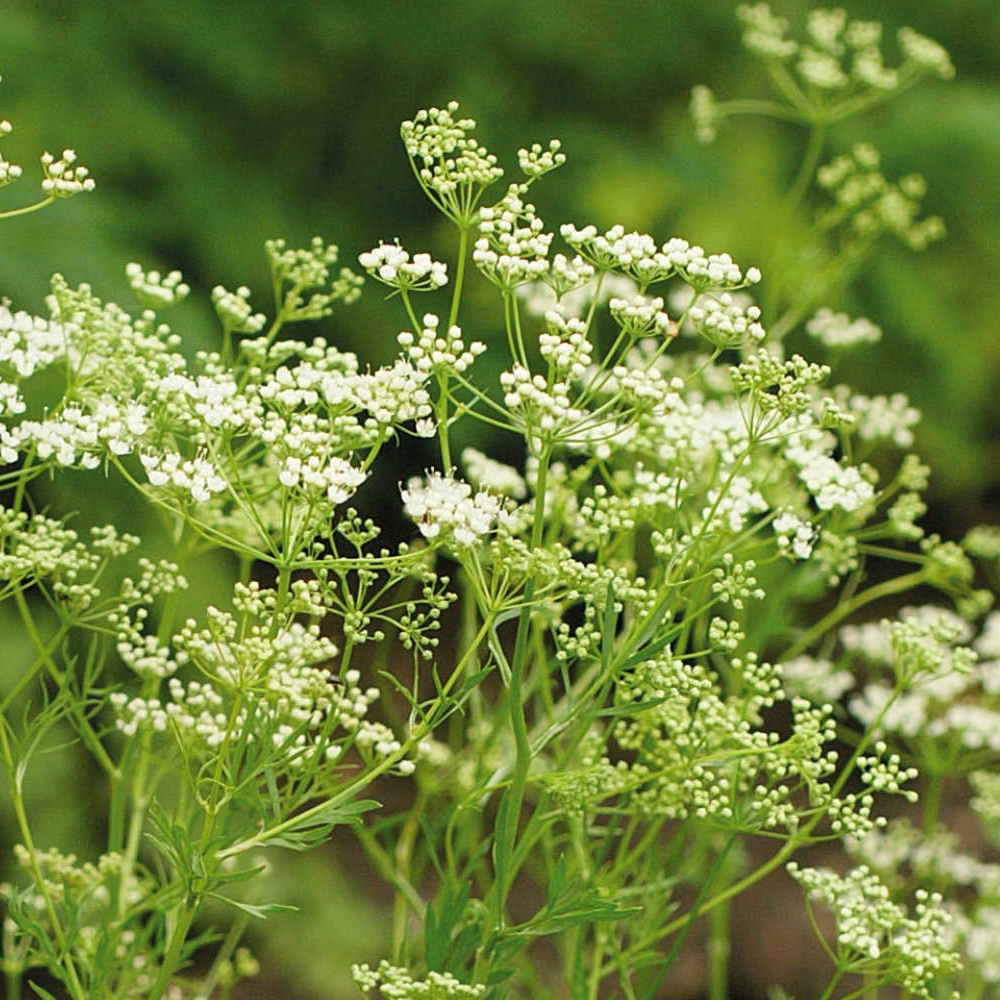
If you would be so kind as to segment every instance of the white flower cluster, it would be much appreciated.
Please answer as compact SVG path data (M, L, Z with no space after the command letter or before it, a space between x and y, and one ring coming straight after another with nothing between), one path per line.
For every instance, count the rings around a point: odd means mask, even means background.
M227 487L226 481L211 461L206 456L198 456L193 459L185 459L178 453L170 451L159 453L143 453L140 457L150 484L155 487L164 487L169 486L181 494L189 494L191 499L198 503L209 500L212 495L224 492Z
M522 284L542 278L548 272L549 264L547 257L553 237L553 233L545 232L543 220L537 216L534 205L523 201L524 185L511 185L506 195L496 206L480 208L478 227L481 237L476 242L473 254L474 263L486 277L502 289L512 289Z
M523 148L518 150L519 167L524 174L533 180L562 165L566 159L565 154L561 152L561 141L553 138L544 149L539 143L534 143L529 149Z
M761 310L757 305L744 303L727 292L717 296L707 295L697 297L687 311L687 315L695 330L714 346L723 349L732 349L762 342L766 335L764 327L760 322Z
M805 520L788 510L779 512L772 524L779 551L790 558L800 560L809 559L816 541L818 530L811 522Z
M676 335L678 329L664 310L664 301L662 297L648 298L639 294L630 299L618 298L610 298L609 305L611 315L624 334L635 339L652 336L671 337Z
M500 377L501 385L504 392L504 402L511 412L534 436L553 437L560 434L564 435L580 428L587 420L586 412L572 405L570 389L566 382L557 379L550 382L541 374L535 374L517 362L511 370L503 372Z
M787 37L788 21L772 14L769 4L762 2L737 6L737 14L744 26L743 44L750 51L768 60L786 61L797 55L795 67L804 83L826 91L843 91L852 85L884 92L896 90L918 73L929 73L947 80L954 76L954 68L946 51L937 43L908 28L901 28L896 36L905 61L899 69L886 68L880 46L882 30L877 22L849 21L843 9L815 9L808 13L805 41L799 43Z
M834 399L853 417L852 430L864 441L886 440L903 449L912 447L914 440L913 428L921 419L920 411L911 405L907 396L899 392L887 397L882 395L872 397L852 392L847 386L839 386L834 389Z
M339 248L317 236L312 238L308 248L289 249L284 239L266 240L265 247L271 270L273 286L281 299L280 314L286 321L315 320L330 315L334 301L352 304L360 295L365 279L344 266L331 282L331 270L339 258Z
M814 407L814 387L826 378L830 370L827 366L813 364L796 354L785 361L775 357L767 349L761 349L748 357L740 364L729 369L730 382L734 390L747 393L748 419L756 425L755 433L763 433L763 427L770 431L792 420L801 421Z
M411 259L409 253L397 242L390 244L383 243L369 251L359 255L358 261L374 278L389 286L408 291L431 290L445 286L448 281L446 264L432 259L429 253L417 253Z
M486 351L486 345L478 340L466 346L462 338L462 330L457 324L450 327L444 337L439 333L440 319L435 314L427 313L422 317L423 327L418 338L408 331L401 332L396 338L407 358L417 371L427 374L434 372L449 371L459 374L464 374L476 358Z
M377 425L385 427L428 418L432 411L430 395L424 385L427 376L405 359L398 359L393 365L380 368L372 372L356 375L346 381L339 379L323 384L323 393L332 405L347 399L367 412Z
M898 734L906 738L957 740L970 749L999 748L1000 715L991 704L971 700L969 694L979 688L988 692L998 690L996 663L988 658L977 664L978 649L989 650L989 620L974 648L967 645L973 633L970 624L949 609L932 606L903 608L897 620L841 627L838 638L846 652L871 664L889 666L897 677L907 680L910 686L900 694L895 685L878 679L871 680L848 701L852 714L866 725L881 732Z
M93 191L96 185L87 168L81 165L75 165L77 157L73 149L64 149L59 159L47 151L40 157L45 177L41 183L42 191L48 196L54 198L67 198L80 193Z
M799 465L799 476L810 492L819 510L830 510L836 507L848 512L856 511L874 499L875 491L871 482L864 478L859 468L842 464L826 454L807 447L789 447L786 453L791 460Z
M559 228L563 238L585 259L599 271L619 270L636 281L641 289L675 275L699 291L735 289L760 282L761 274L757 268L750 268L744 273L728 254L706 254L702 248L676 236L659 247L651 236L634 232L628 234L620 224L600 235L593 224L580 229L568 223Z
M126 276L130 286L137 294L143 305L152 309L164 308L175 304L186 298L191 289L184 281L180 271L174 270L164 275L155 270L145 271L140 264L133 262L126 265Z
M84 469L97 469L100 465L99 448L103 435L101 426L80 406L67 406L57 414L41 421L25 420L12 429L0 424L0 461L12 465L27 446L34 446L36 456L43 460L52 460L55 464L65 467L75 466Z
M561 302L565 296L587 285L595 275L594 267L578 255L568 259L563 253L557 253L551 259L548 270L543 278L546 285L551 289L557 300ZM576 308L576 304L567 303L565 307L572 311Z
M539 349L542 357L556 376L571 381L580 381L592 365L594 346L587 337L587 324L582 320L575 318L565 318L559 309L554 309L545 314L547 331L539 335Z
M744 27L743 44L749 51L754 52L766 58L787 59L799 49L797 43L785 37L789 25L787 19L774 16L768 3L740 4L735 10Z
M817 704L836 703L855 685L855 679L852 673L845 669L840 669L830 660L804 655L785 661L781 665L781 674L786 690Z
M485 994L486 985L465 985L450 973L430 971L424 979L414 979L405 968L397 967L383 960L375 971L368 964L352 965L352 976L359 989L366 994L378 988L384 1000L476 1000Z
M500 463L474 448L468 447L462 451L462 463L472 484L483 489L520 500L527 496L527 487L524 479L514 467Z
M947 52L940 44L908 27L898 30L897 36L902 52L914 63L944 79L951 79L955 74L954 67Z
M502 499L482 489L474 494L469 483L438 473L429 473L425 478L412 477L401 491L405 511L416 524L424 537L430 540L441 538L451 541L461 547L470 546L489 533L502 509Z
M876 961L914 996L932 1000L934 983L942 976L961 967L959 955L948 947L946 932L951 919L940 894L917 890L913 917L902 906L892 901L889 889L866 865L860 865L842 876L830 870L805 868L792 861L786 869L806 890L811 898L819 899L832 909L835 915L838 950Z
M434 108L419 111L412 120L403 121L400 135L418 178L431 200L450 218L465 226L473 221L477 199L483 190L504 174L495 157L469 135L476 123L472 118L455 118L459 102L451 101L444 109Z
M330 502L334 504L341 504L351 497L354 493L367 479L367 473L352 466L346 459L332 456L323 466L323 459L316 454L308 456L305 460L296 455L285 456L278 478L281 484L289 489L296 489L325 492Z
M864 317L852 320L847 314L834 312L824 306L805 325L806 332L826 346L832 348L850 348L860 344L877 342L883 333L879 327Z
M714 141L717 136L719 124L722 117L719 106L714 94L710 88L704 85L697 85L692 88L690 104L690 114L695 127L697 137L700 142L708 144Z
M134 614L134 618L124 614L118 614L113 619L117 633L116 651L124 664L139 677L164 679L174 674L186 658L183 654L175 659L170 648L159 641L157 635L144 632L142 628L148 616L147 608L138 608Z
M879 170L880 156L870 143L857 143L849 154L842 154L817 171L817 181L833 199L833 205L818 216L821 227L831 228L847 221L857 237L870 241L885 232L894 235L912 249L921 250L944 235L944 222L935 215L918 219L922 199L926 191L926 183L920 175L908 175L893 184Z
M170 734L187 753L209 754L237 734L251 743L265 740L286 766L297 767L320 754L326 761L337 761L351 741L362 750L384 757L397 753L402 745L383 724L365 719L371 704L380 697L377 688L362 688L359 672L349 669L341 681L331 678L328 668L309 664L329 662L338 652L333 642L319 635L318 627L307 628L294 623L273 637L257 626L241 637L232 616L210 610L211 628L199 631L191 621L175 638L177 662L192 661L208 679L184 682L172 675L167 682L169 699L131 697L120 691L109 697L120 731L129 736L145 730ZM253 696L235 701L237 694Z
M34 317L24 311L11 312L9 299L0 300L0 375L9 369L11 377L26 379L39 369L43 369L63 356L66 348L65 332L60 324L38 317ZM17 386L0 381L0 385L7 385L13 392ZM23 400L20 409L13 412L22 412Z
M211 296L213 304L225 330L231 332L247 333L252 334L261 332L267 322L263 313L253 313L249 301L250 291L248 287L242 285L234 292L229 292L223 286L219 285L213 288Z
M613 272L602 272L598 280L594 280L596 270L593 265L578 255L569 260L564 254L556 254L552 259L548 270L541 280L518 286L517 293L529 315L541 317L557 305L562 307L568 315L584 315L591 305L600 305L612 298L632 298L638 294L638 287L633 279Z
M7 961L19 962L29 939L41 929L50 933L49 920L73 921L73 960L81 965L110 960L131 973L130 984L140 991L148 991L153 981L147 972L152 966L148 936L131 929L118 929L113 937L114 947L109 949L108 925L121 905L132 911L142 911L156 888L154 879L117 852L102 854L94 861L80 862L76 855L64 853L57 848L40 849L15 843L13 853L17 866L33 875L31 889L17 890L7 882L0 884L0 897L5 909L4 932ZM32 930L25 934L25 923L30 923ZM30 914L27 921L23 920L24 910ZM20 910L22 920L15 919Z
M100 556L78 540L77 534L59 521L40 514L29 515L26 511L14 511L0 504L0 596L5 597L17 589L26 589L38 581L51 579L55 591L76 599L83 607L93 594L88 581L100 564Z
M725 491L715 488L709 490L706 497L707 502L701 514L705 532L710 532L714 530L729 531L735 534L743 530L749 518L768 509L768 504L760 492L749 478L737 475L729 478Z
M22 168L18 165L6 160L0 154L0 187L4 186L18 179L22 174ZM0 121L0 137L9 134L12 130L12 126L10 122L4 119Z

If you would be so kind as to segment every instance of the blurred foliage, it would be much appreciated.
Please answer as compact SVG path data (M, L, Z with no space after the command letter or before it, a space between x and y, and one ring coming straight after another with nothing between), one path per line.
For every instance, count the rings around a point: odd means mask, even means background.
M0 252L0 293L22 308L40 309L53 270L131 308L123 270L127 260L182 271L197 293L170 316L191 350L213 344L218 332L207 294L214 284L251 286L258 309L269 305L263 241L276 235L303 246L315 233L340 244L344 264L383 239L398 237L409 250L449 255L452 249L409 173L396 126L418 108L456 98L481 123L480 138L512 168L517 147L558 136L570 160L555 183L539 185L536 203L551 227L565 221L641 229L662 240L677 234L748 264L765 264L775 209L802 152L803 136L793 129L749 118L727 124L714 147L699 146L686 116L690 88L706 82L723 98L766 88L762 70L741 53L733 2L665 0L381 0L244 0L240 4L149 0L7 0L2 19L0 114L15 124L3 154L24 166L26 177L4 196L4 206L28 199L35 156L72 145L98 181L95 194L5 224ZM946 45L959 72L952 84L928 84L831 136L831 154L865 138L879 146L888 176L919 171L928 179L927 211L945 217L950 237L923 254L886 251L832 307L869 316L884 328L884 338L837 374L863 392L906 391L925 414L917 446L937 472L931 488L942 530L957 535L976 517L1000 520L1000 329L1000 7L995 0L963 0L915 6L910 0L857 0L851 15L885 22L887 36L906 23ZM300 957L290 956L288 937L274 937L290 979L324 996L353 995L323 976L359 955L333 952L346 924L365 930L379 920L377 903L363 887L338 906L339 878L323 892L313 871L301 891L309 919L297 921ZM324 336L376 363L392 355L403 316L370 285L360 304L338 314ZM110 485L84 521L111 519L148 535L155 526L131 524L129 494ZM83 844L72 810L54 810L52 837ZM798 0L774 0L774 9L795 20L810 6ZM67 795L82 776L64 773L46 795ZM215 591L226 569L219 567L193 600ZM472 336L489 338L472 313L462 317Z

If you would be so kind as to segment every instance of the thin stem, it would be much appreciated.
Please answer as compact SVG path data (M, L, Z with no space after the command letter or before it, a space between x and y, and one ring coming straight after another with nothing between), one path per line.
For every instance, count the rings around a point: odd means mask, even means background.
M840 622L864 606L877 600L914 589L928 580L927 572L923 569L884 582L867 589L850 600L841 603L800 636L798 640L787 649L781 658L781 662L787 662L802 654L815 642L824 636Z
M533 574L528 578L524 593L524 601L519 615L508 688L508 707L515 748L515 759L509 783L501 799L500 807L507 821L498 832L494 845L494 860L498 876L493 891L493 930L504 925L506 903L515 875L514 857L520 814L523 803L532 753L522 697L522 687L528 659L527 654L532 623L533 603L536 582ZM548 449L540 456L535 492L535 515L532 529L531 548L538 549L542 544L545 520L545 498L548 470L551 453Z
M459 244L457 253L456 272L454 281L451 307L449 313L448 327L455 325L457 321L460 303L464 282L468 244L468 227L463 225L460 229Z
M662 983L671 967L676 960L684 943L697 920L710 907L702 904L722 871L736 839L736 834L732 833L728 838L713 866L702 883L697 897L688 914L674 922L669 927L679 931L668 954L665 959L658 974L646 995L651 998L656 996ZM668 929L664 931L664 936L674 931ZM719 903L712 903L713 907ZM714 993L711 1000L715 1000Z
M811 130L807 148L797 174L782 202L782 211L786 221L801 203L819 164L826 136L825 126L817 124Z
M4 220L32 213L42 209L54 203L56 199L55 196L50 196L45 199L36 203L16 209L12 209L0 212L0 220Z
M150 1000L159 1000L169 986L174 974L181 964L184 949L198 906L197 896L188 895L175 913L175 920L169 935L168 947L156 978L148 994Z
M249 920L247 915L241 913L230 927L223 942L220 946L210 969L203 979L200 987L195 994L193 1000L209 1000L224 966L230 959L243 935Z
M22 843L28 855L31 873L36 890L44 901L46 914L62 958L62 969L65 974L67 987L74 1000L88 1000L77 972L67 934L40 865L24 803L22 788L23 775L26 761L15 762L7 730L6 720L0 716L0 752L6 764L10 780L12 802Z

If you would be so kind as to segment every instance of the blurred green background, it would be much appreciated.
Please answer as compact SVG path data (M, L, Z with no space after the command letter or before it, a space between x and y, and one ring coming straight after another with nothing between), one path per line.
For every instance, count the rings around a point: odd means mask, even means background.
M0 195L0 209L31 199L40 151L73 146L98 180L96 193L4 224L0 246L0 292L20 308L41 310L52 271L130 307L124 263L181 269L196 293L169 318L192 349L212 345L218 332L207 296L214 284L251 286L257 308L269 307L263 241L276 235L303 246L314 233L340 245L344 264L383 239L447 256L451 236L418 191L398 140L398 123L419 108L456 99L480 124L480 138L512 169L518 146L559 136L570 161L533 196L550 228L564 221L640 229L662 241L676 234L752 265L765 257L777 203L801 155L803 135L793 128L748 117L728 123L714 146L699 146L686 114L690 88L707 82L721 99L765 92L763 70L741 51L733 3L723 0L381 0L243 0L239 3L198 0L8 0L0 5L0 112L16 129L1 145L5 158L24 165L26 178ZM888 177L919 170L929 182L925 211L945 217L949 238L920 255L889 246L832 308L868 315L885 329L881 344L866 348L846 374L860 392L906 392L925 414L917 447L933 466L931 523L953 536L978 519L1000 521L1000 5L994 0L915 4L910 0L861 0L847 8L853 17L884 21L891 65L895 28L908 24L949 48L959 75L949 84L930 82L830 136L831 154L862 137L878 145ZM361 958L385 927L376 889L346 892L331 854L294 860L300 915L270 922L260 945L300 996L345 997L345 957ZM377 363L391 357L403 313L370 285L362 302L315 331ZM101 516L128 518L129 497L109 489ZM485 336L497 319L466 311L472 335ZM799 23L807 3L779 0L772 7ZM72 795L76 775L45 795Z

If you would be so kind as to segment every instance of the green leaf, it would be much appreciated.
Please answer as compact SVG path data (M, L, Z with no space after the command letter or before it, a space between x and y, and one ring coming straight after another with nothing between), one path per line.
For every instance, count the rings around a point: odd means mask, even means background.
M604 708L595 713L595 717L609 717L627 715L631 716L637 713L657 706L664 703L666 699L665 695L655 698L647 699L637 702L633 702Z
M509 886L508 871L513 853L513 846L518 819L517 815L512 816L512 797L506 790L500 799L494 827L493 858L496 882L501 886Z
M490 970L486 981L486 985L491 986L495 986L505 982L515 975L516 970L512 968L495 968Z
M648 643L621 663L621 669L626 670L652 659L669 646L676 637L678 631L672 630L667 633Z
M615 628L618 616L615 610L615 594L613 581L609 581L607 590L601 635L601 657L602 673L606 674L610 667L614 646L614 641L616 632Z
M281 812L281 803L273 767L266 767L264 770L264 775L273 817L276 820L280 818Z
M29 981L28 985L35 994L45 1000L56 1000L56 997L40 986L33 982Z
M642 907L626 904L618 900L602 895L597 887L585 887L579 878L568 880L565 854L560 854L550 876L547 902L528 922L509 929L508 935L524 937L537 937L561 933L575 926L599 922L615 921L641 911Z
M562 896L566 880L566 862L565 855L561 853L558 858L549 880L547 904L547 907L554 907L559 898Z
M362 813L381 807L381 803L374 800L359 800L342 804L332 802L315 811L311 810L296 821L295 818L282 825L281 831L258 842L262 846L272 846L300 852L309 850L326 841L335 826L339 825L360 823Z
M447 885L443 887L435 904L427 907L425 922L425 962L429 970L444 970L451 947L453 938L462 920L470 895L470 887L467 882L460 885Z
M266 865L260 865L255 867L223 873L215 873L212 878L212 883L223 884L228 884L246 881L252 878L265 870Z
M295 912L298 908L292 905L272 903L255 905L235 900L215 892L208 892L204 894L219 900L249 915L259 919L266 919L270 914L281 912Z

